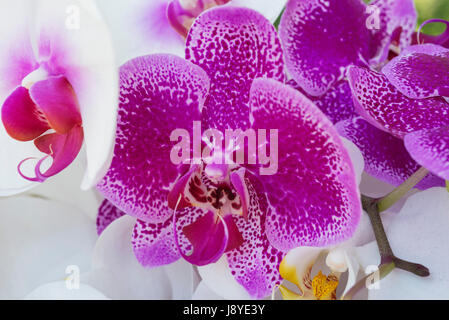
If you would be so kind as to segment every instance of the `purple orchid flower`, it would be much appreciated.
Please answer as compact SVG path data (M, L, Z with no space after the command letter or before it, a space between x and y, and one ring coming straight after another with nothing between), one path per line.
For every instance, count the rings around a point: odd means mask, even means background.
M288 83L311 99L336 125L341 134L356 144L364 155L366 172L381 180L397 186L413 174L420 167L406 151L403 141L388 134L360 118L354 105L351 89L347 80L347 68L352 65L377 69L384 64L392 56L405 48L411 43L415 28L417 15L412 0L391 1L372 1L369 6L359 0L329 1L325 3L317 0L292 0L288 3L279 28L287 62L286 66L293 79ZM416 186L421 189L443 185L443 181L432 174ZM370 20L378 18L378 25L370 27Z
M447 144L449 140L449 104L445 98L449 93L449 79L447 75L449 70L449 49L433 44L423 44L409 47L384 67L381 73L358 67L350 67L349 78L357 109L364 118L373 125L399 138L404 140L406 148L415 161L443 179L449 180L449 154L447 150Z
M82 1L37 1L23 0L13 2L3 0L0 4L0 21L1 25L0 98L1 113L0 138L2 149L0 157L0 196L10 195L29 189L36 182L42 182L63 170L76 158L85 140L88 164L82 187L87 188L97 183L107 169L112 151L116 119L115 113L118 89L110 36L104 23L93 5ZM48 164L47 158L52 158L52 162Z
M274 27L261 15L253 10L235 7L218 7L207 11L196 19L187 38L186 59L164 54L144 56L129 61L120 68L120 100L116 147L110 170L98 187L107 199L99 210L99 231L112 220L125 213L138 218L132 240L137 260L146 267L156 267L174 262L181 257L195 265L205 265L216 262L225 254L233 277L255 298L266 297L281 280L278 268L284 254L296 246L325 246L343 241L352 235L358 223L361 209L355 174L349 156L332 124L320 110L302 94L284 84L284 69L282 49ZM193 121L201 121L202 128L221 129L277 129L279 136L278 172L274 175L260 175L256 165L246 165L193 162L176 166L170 160L171 147L170 138L173 129L184 128L192 135Z

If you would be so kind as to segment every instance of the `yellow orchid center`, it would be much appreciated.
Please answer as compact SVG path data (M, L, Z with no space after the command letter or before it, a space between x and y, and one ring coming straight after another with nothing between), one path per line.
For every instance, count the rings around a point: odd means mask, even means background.
M314 296L319 300L336 300L336 290L339 283L338 278L334 275L325 276L320 270L319 273L313 278L312 283L312 287Z

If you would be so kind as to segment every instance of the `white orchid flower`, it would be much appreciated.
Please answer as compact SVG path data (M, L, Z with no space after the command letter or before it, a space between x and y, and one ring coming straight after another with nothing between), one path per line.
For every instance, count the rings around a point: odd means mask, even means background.
M84 142L87 155L87 167L82 184L82 189L88 189L97 183L109 166L115 135L118 99L118 71L115 63L111 38L107 28L92 0L20 0L16 1L0 0L0 106L1 110L0 141L2 148L0 155L0 196L8 196L22 192L59 173L71 164L78 154Z

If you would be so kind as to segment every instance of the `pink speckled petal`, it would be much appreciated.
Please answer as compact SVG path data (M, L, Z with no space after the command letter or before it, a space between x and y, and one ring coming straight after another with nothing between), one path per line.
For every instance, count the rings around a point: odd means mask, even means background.
M250 199L250 205L247 220L243 217L235 217L234 219L243 237L244 241L241 246L227 253L227 258L231 272L235 279L245 288L252 298L261 299L269 295L275 286L279 284L282 280L279 273L279 266L283 257L283 253L272 247L265 234L265 222L268 209L269 210L266 196L263 192L260 183L257 183L254 177L248 176L246 182Z
M373 125L392 134L397 137L402 138L408 133L419 130L443 126L449 124L449 104L442 98L431 98L422 100L410 99L398 91L388 80L383 74L363 68L353 66L349 68L349 81L354 97L356 111L366 120Z
M340 122L335 126L341 135L356 144L362 153L365 161L365 171L372 176L395 186L399 185L407 179L421 167L412 159L404 146L404 142L386 132L376 128L371 125L362 118L358 117L353 119ZM444 181L432 174L430 174L418 184L417 188L422 190L438 186L444 186Z
M354 109L354 105L352 93L349 85L347 81L341 81L337 83L321 96L315 97L307 94L294 80L291 80L287 83L301 92L315 104L334 124L340 121L352 118L357 116Z
M178 176L177 167L170 162L170 151L174 144L169 139L172 131L177 128L183 128L192 132L192 122L200 118L200 109L205 99L209 85L208 77L201 69L179 57L168 55L151 55L131 60L121 67L121 86L116 145L111 166L107 174L98 187L105 197L120 209L142 220L152 223L164 222L171 214L167 201L170 186Z
M320 0L290 0L287 5L279 27L279 31L285 52L287 70L299 85L309 94L315 96L321 96L336 82L344 77L345 68L352 64L358 64L371 58L371 32L366 26L366 6L361 0L324 1Z
M45 118L31 98L27 89L23 87L17 87L5 101L1 109L1 119L6 131L11 138L21 141L28 141L33 140L41 135L41 134L50 129L49 125Z
M153 224L141 220L137 220L133 231L132 240L134 253L139 263L146 267L156 267L161 266L175 262L181 257L175 242L173 231L173 220L169 218L164 222Z
M400 56L395 58L383 68L383 72L391 83L402 93L410 98L419 99L441 96L449 96L449 50L441 46L432 44L426 44L408 47Z
M218 7L207 11L197 18L191 29L187 39L186 59L202 67L207 73L211 79L211 90L203 111L203 121L206 127L215 127L219 129L232 128L246 129L249 123L249 94L252 82L257 77L275 78L273 79L284 80L283 58L281 46L276 31L269 21L260 14L250 9L235 7Z
M57 76L36 82L29 89L30 96L42 112L52 128L57 132L63 134L71 130L74 126L82 124L82 121L77 98L72 86L64 76Z
M449 127L444 127L431 130L423 130L409 134L404 138L405 146L415 160L421 165L445 180L449 181Z
M278 153L278 169L277 174L260 176L273 209L268 215L266 225L268 238L273 246L284 251L300 246L326 246L338 243L351 237L357 226L360 217L361 207L354 169L349 156L337 132L328 118L308 99L298 91L276 81L267 79L256 79L251 90L251 106L254 129L277 129L279 138Z
M380 30L373 30L375 43L377 46L378 50L375 56L371 59L371 63L377 64L385 61L388 57L390 46L393 41L397 41L396 45L402 50L411 44L413 32L415 31L417 22L417 14L413 0L375 0L370 3L370 5L375 6L380 10ZM397 33L399 33L398 39L394 39L397 37Z
M100 206L98 210L98 213L96 221L97 229L97 234L100 235L107 227L109 225L114 221L119 218L126 214L125 213L116 207L110 202L108 200L104 200Z

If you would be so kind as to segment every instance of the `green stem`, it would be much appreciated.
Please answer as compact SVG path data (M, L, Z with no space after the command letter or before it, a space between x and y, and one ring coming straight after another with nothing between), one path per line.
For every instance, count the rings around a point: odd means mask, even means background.
M428 175L429 171L423 167L422 167L403 183L398 187L390 193L377 201L377 205L379 210L379 212L383 212L387 210L391 207L404 196L423 179Z
M359 280L342 298L342 300L352 300L356 293L357 293L366 286L366 281L371 277L377 272L379 272L379 281L386 277L389 273L393 271L395 267L395 262L391 262L386 264L382 264L379 266L379 270L368 275Z
M363 208L367 213L369 217L375 236L381 258L381 265L384 265L393 262L395 263L395 267L412 273L418 276L425 277L430 274L428 269L424 266L397 258L394 254L387 237L380 215L378 203L378 200L362 195L362 202Z
M446 181L446 187L449 193L449 181Z

